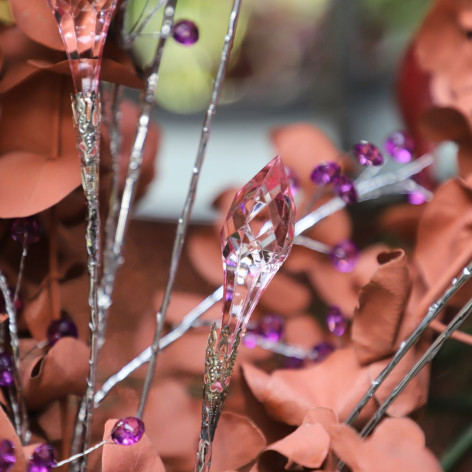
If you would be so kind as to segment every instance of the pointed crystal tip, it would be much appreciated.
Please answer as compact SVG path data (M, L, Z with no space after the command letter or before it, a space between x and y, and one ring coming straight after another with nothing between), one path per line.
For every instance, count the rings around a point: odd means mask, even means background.
M295 206L290 187L290 182L281 159L278 155L242 188L236 194L221 232L221 239L225 277L225 303L223 317L223 324L232 324L229 320L234 319L236 323L235 329L244 328L253 309L268 284L288 255L293 244L295 216Z

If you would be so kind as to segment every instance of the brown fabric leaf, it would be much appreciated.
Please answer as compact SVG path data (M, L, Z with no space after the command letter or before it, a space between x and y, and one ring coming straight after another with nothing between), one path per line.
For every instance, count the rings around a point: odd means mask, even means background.
M130 446L122 446L107 442L103 447L102 462L102 468L103 472L165 472L165 468L155 448L146 433L145 433L139 442ZM114 419L110 419L105 424L103 439L108 440L111 434L112 429L118 420Z
M223 412L220 418L214 441L212 463L212 469L216 472L231 469L238 469L253 461L267 444L264 436L257 426L249 419L243 416L233 413Z
M81 395L85 393L88 370L89 348L82 342L69 336L58 341L49 351L46 355L31 365L23 377L23 385L25 400L29 408L37 409L52 401L63 398L70 394Z
M359 304L354 313L351 335L355 350L360 362L366 364L386 356L394 352L396 339L399 327L403 317L408 298L410 286L410 279L406 255L401 249L389 252L383 252L378 255L379 266L369 283L361 289L359 296Z

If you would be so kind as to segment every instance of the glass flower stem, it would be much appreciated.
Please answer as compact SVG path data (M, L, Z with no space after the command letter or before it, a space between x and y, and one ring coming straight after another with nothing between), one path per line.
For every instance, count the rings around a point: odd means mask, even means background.
M397 386L393 390L374 415L361 431L361 436L365 437L372 431L382 418L389 407L394 401L403 391L409 383L427 364L433 360L445 342L466 320L472 313L472 297L447 326L445 330L439 335L433 343L413 367L408 372Z
M294 241L294 244L305 247L316 252L324 254L329 254L331 250L329 246L321 242L308 237L299 235Z
M141 417L143 413L153 378L159 349L159 341L163 326L181 257L184 242L190 220L197 189L200 174L204 159L212 125L227 69L234 40L242 0L234 0L232 6L227 30L216 76L213 85L210 101L205 115L195 162L192 171L192 176L183 209L177 225L176 237L174 241L168 278L161 306L156 316L157 327L152 345L152 353L138 409L137 416Z
M105 328L107 310L111 305L116 276L119 267L122 262L122 253L130 217L130 212L135 196L137 183L140 175L143 158L144 147L149 127L151 113L154 105L155 93L159 75L159 70L165 44L171 32L175 10L176 0L168 0L165 9L161 32L153 62L147 73L146 88L142 95L140 106L140 112L136 134L130 156L130 160L116 224L113 233L113 239L107 247L107 256L100 291L99 303L101 326L100 332L102 341Z
M13 303L5 276L0 271L0 290L3 296L6 310L9 319L8 322L10 336L10 340L13 362L12 367L15 384L9 389L12 408L14 417L15 429L23 444L28 444L30 437L30 433L28 427L28 417L22 393L22 385L19 373L20 360L19 359L19 344L16 315L16 311Z
M187 314L179 325L160 340L160 349L163 349L183 336L188 330L192 328L194 322L204 314L218 302L222 299L223 293L223 287L219 287L217 290L207 297ZM136 370L144 364L148 362L152 354L151 346L149 346L130 362L124 366L116 373L108 378L103 384L101 389L96 392L95 397L95 404L97 407L113 387L125 379Z
M15 305L18 299L19 293L22 284L25 262L26 258L28 254L28 236L26 231L23 238L22 250L19 267L18 276L12 303Z
M454 295L465 283L471 279L472 269L472 260L468 265L463 269L459 277L453 279L448 287L436 301L429 307L425 316L417 327L406 340L403 341L391 360L375 379L368 390L353 409L345 421L346 424L352 424L357 418L364 407L373 396L380 386L401 360L427 329L430 324L443 310L449 301Z
M91 453L99 449L104 446L107 442L108 441L104 440L91 447L80 453L74 455L66 459L56 463L52 468L57 468L69 463L70 463Z
M78 151L81 162L82 184L86 200L87 208L86 245L88 255L89 293L91 345L91 352L89 362L89 372L86 393L81 402L73 440L73 450L77 451L80 446L88 443L93 414L93 399L96 383L96 372L98 360L98 322L99 318L98 309L98 276L100 264L100 225L99 202L99 153L101 110L99 95L93 92L78 92L73 99L72 104Z

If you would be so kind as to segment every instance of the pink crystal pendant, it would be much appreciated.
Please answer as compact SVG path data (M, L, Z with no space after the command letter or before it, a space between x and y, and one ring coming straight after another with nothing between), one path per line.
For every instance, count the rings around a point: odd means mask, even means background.
M221 240L224 270L224 304L222 318L222 328L228 325L233 341L237 331L245 329L250 316L262 294L275 274L287 257L292 246L294 233L295 207L291 191L290 182L281 159L277 156L236 194L221 232Z
M117 0L47 0L55 18L65 46L71 69L75 90L82 93L98 92L99 76L103 49L108 29L113 12L117 4Z
M212 444L214 435L227 393L241 338L251 315L262 294L290 252L293 243L295 216L295 207L290 187L290 182L280 157L276 157L240 190L235 196L221 233L221 237L224 272L224 302L220 330L213 324L206 352L201 430L195 472L206 472L210 470Z

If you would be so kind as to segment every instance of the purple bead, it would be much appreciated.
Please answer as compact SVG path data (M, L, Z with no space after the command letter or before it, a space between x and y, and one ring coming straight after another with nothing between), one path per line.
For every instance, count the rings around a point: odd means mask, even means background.
M247 329L245 334L243 338L243 342L246 347L250 349L252 349L256 347L258 343L258 335L254 329Z
M423 192L419 191L415 191L408 194L408 200L411 204L416 205L420 205L426 202L426 197Z
M13 368L13 361L10 355L6 353L0 353L0 387L7 387L13 385L14 381Z
M44 444L35 449L28 462L27 472L50 472L53 467L56 463L53 447L47 444Z
M341 172L340 166L334 162L328 162L319 165L315 167L311 174L311 179L313 183L321 185L326 185L332 183L335 179L339 177Z
M293 196L294 196L299 193L300 187L300 183L298 175L297 175L293 169L287 166L285 166L285 171L287 175L289 182L292 195Z
M257 330L258 334L266 340L274 343L280 341L283 336L284 332L284 319L281 315L273 313L274 314L268 314L263 317L258 324Z
M111 435L112 439L115 444L120 445L127 446L132 445L140 441L144 434L145 430L144 424L140 418L134 417L127 417L117 421L117 422L113 428Z
M326 342L322 342L314 346L313 351L315 355L316 356L314 360L318 362L322 361L328 357L329 355L335 351L335 347L330 343Z
M65 318L57 320L53 320L50 324L47 331L47 338L50 346L53 346L56 342L65 337L69 337L78 338L78 330L75 324L72 320Z
M394 159L398 162L403 163L410 162L413 156L415 148L413 139L410 135L403 131L396 131L389 135L386 140L384 144L384 148L387 153Z
M326 321L329 331L336 336L343 336L345 332L347 325L347 321L341 311L338 307L333 306L329 308L328 313L326 317Z
M330 259L337 270L341 272L351 272L357 264L359 253L358 249L354 243L348 240L347 240L340 243L333 247L329 254Z
M368 166L378 166L383 164L384 159L382 154L378 147L373 144L366 141L362 141L353 146L353 152L358 161L361 165Z
M305 363L305 360L297 357L285 357L284 367L287 368L295 369L303 367Z
M11 229L11 235L14 241L23 246L26 236L26 244L28 245L33 244L39 241L41 235L42 229L40 224L37 218L33 217L29 217L25 218L20 218L16 219L12 222Z
M335 178L334 183L334 187L336 192L341 199L347 204L353 204L358 201L358 197L356 189L353 180L346 176L342 175Z
M15 448L13 442L7 439L0 441L0 472L6 472L15 465L16 461Z
M199 37L199 31L197 26L192 21L186 20L180 20L174 24L172 32L173 38L178 42L184 45L189 46L194 44L198 41Z

